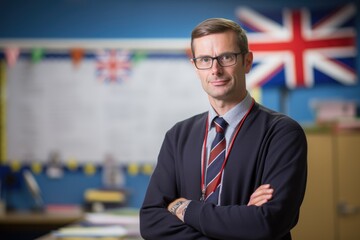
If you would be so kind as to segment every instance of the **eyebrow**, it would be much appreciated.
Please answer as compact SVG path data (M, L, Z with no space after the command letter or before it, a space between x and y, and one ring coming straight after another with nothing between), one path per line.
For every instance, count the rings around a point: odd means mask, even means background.
M215 56L216 57L221 56L227 54L239 53L235 51L234 52L230 51L226 51L228 52L224 52L220 54ZM200 55L195 58L204 57L211 57L212 59L212 56L208 55Z

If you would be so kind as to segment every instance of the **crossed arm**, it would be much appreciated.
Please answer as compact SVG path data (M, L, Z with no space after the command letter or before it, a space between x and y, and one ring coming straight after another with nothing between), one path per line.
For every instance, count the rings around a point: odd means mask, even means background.
M268 147L256 147L255 152L246 153L243 157L250 160L243 163L241 174L240 172L232 169L240 169L239 162L230 162L235 165L228 169L228 175L233 173L236 178L225 179L224 185L225 189L223 193L227 193L224 206L218 206L197 201L200 197L199 190L199 168L194 168L191 161L186 159L182 156L175 156L177 146L177 131L168 133L160 152L157 166L151 178L140 214L140 230L144 239L241 239L290 239L290 231L297 223L299 209L304 195L306 183L306 139L301 129L285 121L276 133L271 134L271 139L262 139L261 143L265 142ZM170 210L179 201L184 201L171 217ZM191 147L179 151L184 154ZM180 161L173 161L175 157L182 157ZM261 149L266 152L256 153L257 149ZM184 198L175 199L176 195ZM249 158L252 156L260 156L256 158ZM256 176L252 175L258 169ZM249 181L254 184L249 187ZM271 186L267 184L259 185L268 182ZM254 189L254 185L259 187Z
M257 188L254 193L250 196L250 199L247 205L248 206L254 205L257 206L261 206L267 202L271 199L274 191L275 190L271 188L270 184L264 184ZM170 212L177 216L181 221L184 221L184 216L186 212L187 207L190 202L191 201L184 198L178 198L169 204L167 208Z

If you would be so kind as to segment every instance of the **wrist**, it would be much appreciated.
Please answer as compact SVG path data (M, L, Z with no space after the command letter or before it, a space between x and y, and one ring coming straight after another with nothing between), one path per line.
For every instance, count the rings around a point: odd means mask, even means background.
M178 201L169 209L170 213L172 213L174 215L178 214L177 213L178 208L182 205L183 202L184 204L184 201Z
M191 201L192 200L186 200L188 201L184 201L177 209L176 214L180 220L184 222L184 217L188 206Z

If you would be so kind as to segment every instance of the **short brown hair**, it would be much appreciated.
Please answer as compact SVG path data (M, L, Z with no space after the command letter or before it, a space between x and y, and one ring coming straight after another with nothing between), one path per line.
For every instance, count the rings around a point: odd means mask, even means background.
M242 53L247 53L249 50L248 46L248 42L245 30L238 24L233 21L227 19L221 18L211 18L202 22L193 29L191 36L191 49L193 57L195 57L193 43L194 39L198 38L212 34L221 33L228 31L232 31L236 33L237 35L237 39L239 48Z

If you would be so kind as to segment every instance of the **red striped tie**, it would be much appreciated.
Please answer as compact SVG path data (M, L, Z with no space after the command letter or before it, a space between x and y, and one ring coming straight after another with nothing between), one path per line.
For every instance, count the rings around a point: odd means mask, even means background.
M216 117L214 120L216 131L216 135L211 145L211 149L206 172L206 182L205 201L210 202L217 204L218 202L220 186L220 180L221 176L220 172L222 167L223 162L225 158L226 148L225 131L227 126L227 122L221 117Z

